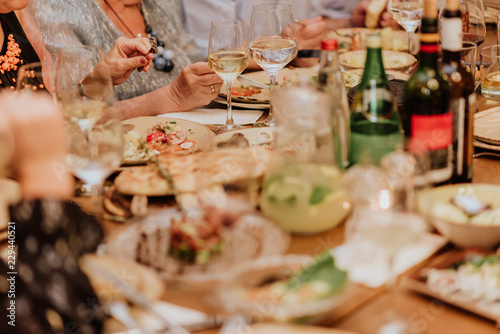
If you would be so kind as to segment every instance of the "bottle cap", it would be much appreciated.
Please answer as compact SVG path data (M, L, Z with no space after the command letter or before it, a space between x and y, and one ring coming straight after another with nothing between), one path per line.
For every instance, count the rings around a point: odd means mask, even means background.
M338 44L337 40L333 39L326 39L321 41L321 50L329 50L333 51L338 49Z
M424 0L424 12L423 17L428 18L436 18L438 17L438 13L436 0Z

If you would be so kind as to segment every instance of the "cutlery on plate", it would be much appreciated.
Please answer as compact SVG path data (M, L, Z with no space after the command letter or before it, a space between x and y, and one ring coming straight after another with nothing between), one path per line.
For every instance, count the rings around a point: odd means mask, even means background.
M237 78L240 82L248 85L254 87L261 89L269 89L270 87L268 84L264 84L260 82L256 81L242 75L239 75Z

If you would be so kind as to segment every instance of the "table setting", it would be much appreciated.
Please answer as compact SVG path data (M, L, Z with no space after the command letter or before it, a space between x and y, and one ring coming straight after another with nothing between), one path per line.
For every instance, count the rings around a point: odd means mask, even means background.
M458 51L475 84L474 95L467 100L468 124L453 125L453 136L442 135L450 120L441 114L438 122L428 118L406 130L409 88L426 61L422 52L434 52L428 30L429 0L389 0L385 7L404 30L385 28L341 28L329 31L320 51L319 64L311 67L289 66L299 50L291 6L282 3L256 5L247 34L240 20L215 20L210 29L208 64L225 83L212 103L186 111L119 120L105 115L117 105L106 60L99 47L87 47L87 56L94 58L71 68L72 49L62 51L54 68L55 102L64 117L67 136L64 169L80 182L71 201L98 220L104 235L95 252L80 256L77 265L87 277L105 315L102 333L199 333L204 334L269 333L441 333L464 332L497 333L500 316L500 252L500 148L500 99L494 83L499 68L497 30L487 23L483 33L466 31L481 47L464 43ZM18 200L21 186L16 180L0 180L0 205L0 218L8 214L4 207ZM449 9L433 12L436 28L433 37L448 33L445 22ZM472 181L451 181L459 162L474 170ZM0 226L2 258L9 258L6 227ZM11 147L1 148L0 167L15 158ZM417 140L429 139L417 149L408 132L422 130ZM443 155L434 146L449 140L450 151ZM451 166L443 168L438 160L448 153ZM256 62L261 70L245 71L250 60ZM498 13L488 7L482 23ZM39 94L26 82L23 94ZM471 0L471 6L482 7L482 0ZM454 157L458 149L468 156ZM469 134L471 143L459 139ZM57 316L47 320L58 325ZM387 132L394 123L398 131ZM364 127L368 121L376 125Z

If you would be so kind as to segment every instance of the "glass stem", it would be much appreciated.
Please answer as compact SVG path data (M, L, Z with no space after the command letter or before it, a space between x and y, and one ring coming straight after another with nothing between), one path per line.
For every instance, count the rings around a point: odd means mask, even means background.
M414 35L414 32L408 32L408 50L409 54L413 54L412 44Z
M397 317L396 310L396 301L397 303L396 293L397 279L398 277L395 271L394 264L394 255L389 255L388 263L389 267L389 279L387 282L386 287L389 298L390 305L390 317L396 318Z
M270 86L269 91L270 89L270 94L271 96L275 88L277 79L277 75L276 74L272 74L270 75L269 76L270 82ZM270 103L269 116L270 117L272 117L273 107L272 103Z
M228 81L226 82L227 92L227 112L226 127L229 128L233 128L235 124L233 120L232 109L232 89L233 81Z

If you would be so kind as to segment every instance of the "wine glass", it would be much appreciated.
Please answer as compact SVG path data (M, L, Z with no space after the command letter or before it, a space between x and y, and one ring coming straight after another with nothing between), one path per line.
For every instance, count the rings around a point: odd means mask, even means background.
M217 20L212 22L211 26L209 42L209 50L208 63L218 76L224 80L227 90L227 116L226 123L220 128L218 132L224 132L233 130L239 128L233 121L231 100L232 96L231 91L234 80L245 70L248 64L248 54L243 24L240 20L227 19Z
M270 92L272 93L276 85L277 73L293 59L294 59L297 53L297 40L293 16L290 4L276 3L270 3L268 4L261 4L253 6L250 24L248 41L250 52L253 58L262 69L266 72L269 77L270 83ZM272 103L268 117L264 122L255 124L254 126L274 126L275 124L272 112Z
M50 77L46 70L39 61L21 66L18 71L17 80L16 90L24 93L29 92L46 92L47 94L46 86L44 82L44 78L46 79L50 78Z
M62 110L65 117L68 121L77 123L82 130L87 130L92 128L104 115L108 110L116 101L116 97L112 83L110 70L102 49L94 46L82 46L78 47L71 47L62 49L58 55L55 74L55 96L58 103Z
M413 53L412 44L415 32L420 25L423 14L423 0L389 0L387 6L388 10L393 18L403 27L408 34L408 52Z
M478 47L484 42L486 35L486 28L484 18L484 8L482 0L461 0L462 22L463 40L476 43Z
M107 122L96 124L91 127L80 127L78 123L74 122L67 123L67 145L66 162L76 176L91 187L92 201L95 216L100 218L102 206L100 198L102 185L106 177L110 175L114 170L120 166L123 152L123 135L121 122L112 119Z

